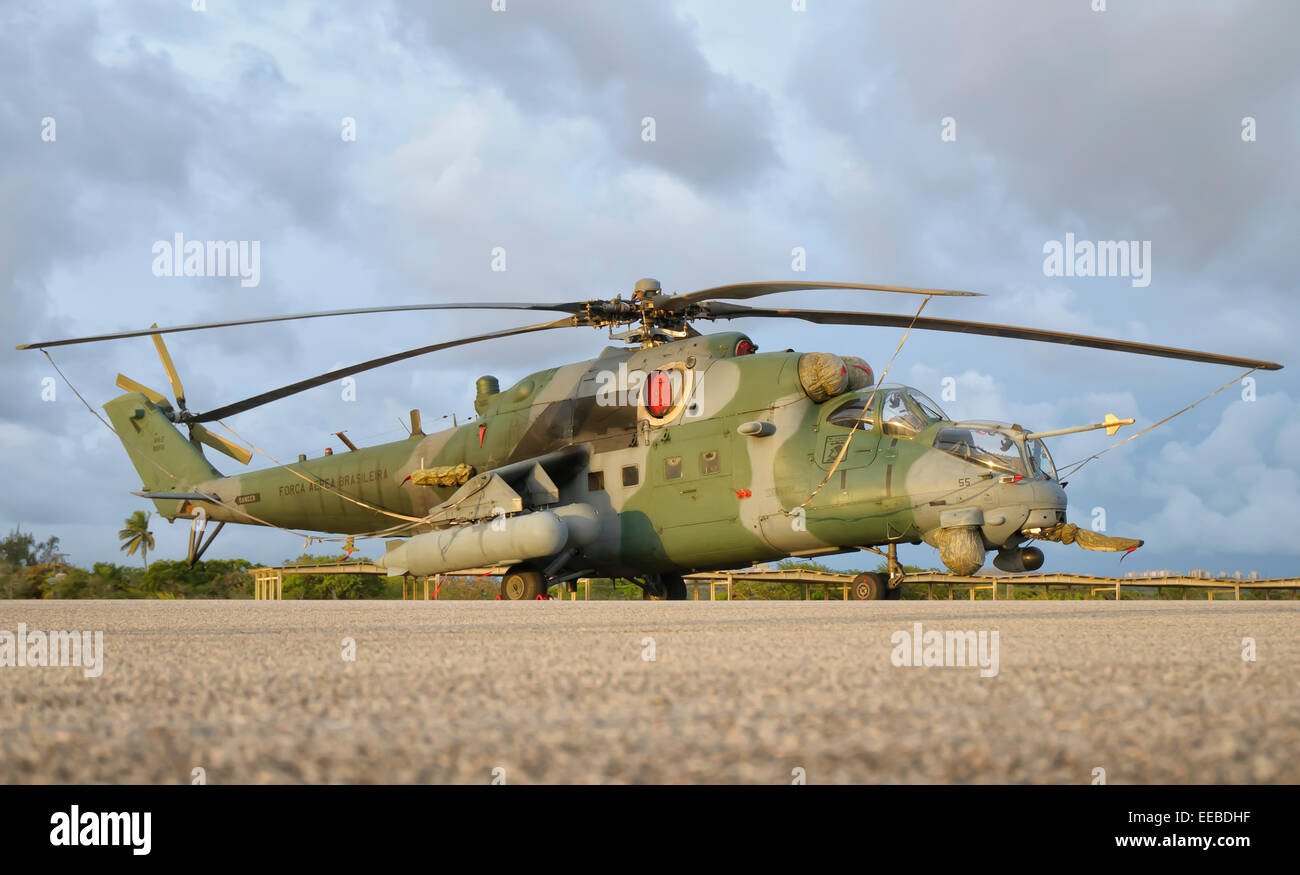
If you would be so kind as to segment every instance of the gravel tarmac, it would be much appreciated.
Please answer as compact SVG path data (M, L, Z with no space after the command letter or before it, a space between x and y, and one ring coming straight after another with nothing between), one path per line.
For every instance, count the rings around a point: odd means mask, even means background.
M506 783L790 783L799 770L815 783L1090 783L1101 768L1107 783L1300 783L1300 602L949 602L482 602L0 601L0 630L104 630L104 673L91 679L76 667L0 666L0 782L188 784L199 767L209 783L487 783L503 777ZM998 672L985 678L978 667L894 666L894 633L911 633L918 621L924 630L998 632ZM1245 638L1255 641L1256 661L1242 659ZM347 661L345 639L355 640L355 661Z

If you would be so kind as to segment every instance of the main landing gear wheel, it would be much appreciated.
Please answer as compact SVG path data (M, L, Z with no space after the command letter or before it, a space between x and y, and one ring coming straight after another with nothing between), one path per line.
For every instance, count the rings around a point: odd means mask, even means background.
M886 592L888 588L886 579L883 575L876 573L862 573L853 579L851 586L852 599L859 600L881 600L887 598Z
M546 595L548 589L544 575L539 571L528 568L516 566L508 570L502 578L501 585L501 599L506 600L535 600Z
M680 575L673 575L664 575L661 579L661 584L664 588L665 594L664 598L668 600L687 600L687 588L683 577Z
M643 600L687 600L687 589L683 576L676 574L664 574L657 577L659 594L652 594L651 589L647 587L643 588Z
M885 600L900 600L902 596L902 586L901 584L897 587L886 587L886 591Z

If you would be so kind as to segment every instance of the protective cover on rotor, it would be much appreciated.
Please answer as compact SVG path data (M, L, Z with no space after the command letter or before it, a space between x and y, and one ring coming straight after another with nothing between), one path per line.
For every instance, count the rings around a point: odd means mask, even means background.
M797 367L801 387L812 401L820 403L847 391L850 384L848 369L844 359L838 355L826 353L807 353L799 357Z

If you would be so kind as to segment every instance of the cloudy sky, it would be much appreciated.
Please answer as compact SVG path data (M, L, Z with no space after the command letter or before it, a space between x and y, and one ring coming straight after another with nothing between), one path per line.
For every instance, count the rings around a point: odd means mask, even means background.
M0 7L0 277L4 298L0 361L0 526L59 536L76 564L117 559L120 520L146 503L128 494L141 484L122 448L60 380L54 400L42 400L50 363L16 343L148 326L386 303L610 297L653 275L671 292L760 279L859 281L981 290L988 298L931 301L926 315L1005 322L1259 357L1288 366L1227 390L1070 477L1071 520L1086 525L1101 507L1110 533L1148 539L1121 567L1114 556L1049 546L1049 568L1095 572L1192 567L1292 575L1300 564L1295 515L1300 505L1300 366L1290 341L1298 324L1300 68L1294 49L1300 6L1286 2L1115 2L1097 13L1091 1L863 4L825 0L623 4L526 0L363 4L164 2L54 4L19 1ZM1042 429L1094 422L1110 411L1147 426L1237 377L1231 368L993 339L913 333L891 374L939 399L952 415L1006 420ZM604 335L576 330L439 354L361 376L353 403L332 385L238 416L229 424L276 459L319 454L341 428L360 444L399 439L406 410L420 406L428 431L442 415L471 413L474 378L491 372L508 384L532 370L597 354ZM521 313L373 315L177 335L168 340L193 408L203 410L344 364L479 331L536 321ZM167 381L147 338L54 350L55 360L92 405L111 399L118 371L161 389ZM261 277L155 277L153 244L179 233L186 239L259 241ZM1150 241L1151 278L1046 276L1044 244L1075 239ZM879 370L900 340L898 330L736 322L762 346L861 354ZM302 550L290 534L228 527L208 554L277 562ZM864 293L770 298L787 305L911 312L914 300ZM1054 440L1058 465L1114 442L1097 433ZM159 556L183 557L189 524L155 525ZM920 547L904 560L937 565L935 552ZM792 252L803 248L807 271L792 270ZM491 269L498 246L507 270Z

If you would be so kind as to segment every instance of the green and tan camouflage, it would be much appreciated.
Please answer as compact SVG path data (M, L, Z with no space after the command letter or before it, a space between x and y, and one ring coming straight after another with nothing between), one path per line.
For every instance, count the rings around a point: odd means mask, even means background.
M629 299L403 304L256 317L36 342L21 350L151 336L170 381L177 403L121 374L116 382L126 392L104 406L158 510L166 519L192 518L190 558L194 562L228 522L345 537L386 540L380 563L390 575L427 575L501 565L503 598L542 598L550 586L588 576L631 577L653 596L685 598L684 572L728 569L785 557L809 557L884 547L890 574L860 574L851 589L858 598L898 597L897 545L928 543L954 575L972 575L995 550L994 566L1009 572L1036 570L1045 558L1030 540L1058 541L1096 550L1132 550L1142 542L1081 531L1066 522L1066 497L1043 438L1132 423L1109 415L1102 423L1037 432L1001 422L953 422L925 394L907 386L878 384L869 364L853 355L788 350L760 353L750 338L736 331L701 335L691 323L745 318L906 329L961 333L1266 370L1282 368L1274 362L1066 332L921 315L931 298L978 298L974 292L903 286L790 280L730 284L674 295L649 278L637 282ZM604 329L629 347L609 347L596 359L531 373L503 391L493 374L476 381L475 420L432 435L423 435L416 410L407 440L340 453L234 476L222 476L203 455L204 445L247 464L251 452L204 426L339 379L434 352L512 336L577 327ZM332 370L200 414L187 409L181 380L162 340L164 334L309 319L449 309L524 310L566 314L551 321L433 343ZM865 291L924 297L915 315L739 305L734 302L794 291ZM218 523L212 535L201 538L209 519Z
M922 392L903 386L876 386L865 361L822 353L760 352L746 335L727 331L635 349L609 347L597 359L532 373L500 392L495 379L479 380L478 419L445 431L233 476L221 476L152 400L130 391L104 405L160 514L169 519L203 516L214 521L359 536L399 535L404 540L444 532L438 558L454 540L460 568L517 563L556 580L574 574L643 578L738 567L791 556L817 556L900 543L936 545L954 573L972 573L993 548L1012 565L1029 532L1065 522L1066 500L1045 447L1019 427L992 423L953 423ZM512 556L509 536L481 552L462 549L475 525L508 534L530 516L576 507L587 521L579 544L554 527L532 549L556 548L545 555ZM418 575L460 570L427 558L393 570Z

